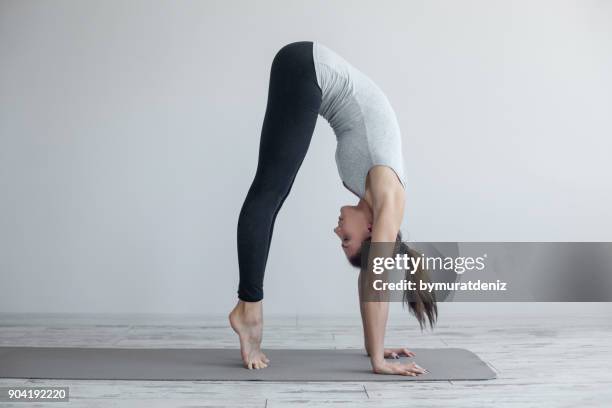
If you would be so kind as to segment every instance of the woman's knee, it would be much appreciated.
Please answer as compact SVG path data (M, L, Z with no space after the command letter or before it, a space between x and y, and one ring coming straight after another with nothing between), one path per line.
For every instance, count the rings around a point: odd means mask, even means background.
M266 175L258 174L253 181L249 190L247 197L247 201L262 203L274 202L286 194L290 185L290 181L283 178L273 177L264 177Z

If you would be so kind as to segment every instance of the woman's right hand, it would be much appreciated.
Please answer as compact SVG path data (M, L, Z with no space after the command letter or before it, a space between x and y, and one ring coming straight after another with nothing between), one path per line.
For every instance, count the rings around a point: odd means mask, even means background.
M385 361L376 364L372 363L373 372L377 374L398 375L411 376L415 376L426 373L427 371L415 363L393 363Z

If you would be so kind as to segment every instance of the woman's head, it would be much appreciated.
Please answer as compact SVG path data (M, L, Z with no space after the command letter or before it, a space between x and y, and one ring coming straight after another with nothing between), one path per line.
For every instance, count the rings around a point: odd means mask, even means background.
M340 214L337 225L334 229L334 233L340 238L342 248L349 262L361 249L362 243L371 236L372 224L372 212L364 201L360 201L357 206L343 206L340 210Z
M403 298L403 303L408 306L410 312L414 315L422 330L428 323L431 328L435 325L437 318L437 305L435 293L420 289L420 282L429 282L429 275L426 269L423 268L421 262L415 271L405 270L405 279L416 283L416 290L408 291L404 291ZM419 258L421 255L402 241L401 231L397 234L394 257L398 254L402 255L406 254L409 258ZM362 245L357 252L348 257L349 262L354 266L361 269L363 264L367 262L367 253L362 253L363 248L369 248L369 245ZM371 244L369 236L363 241L367 244Z

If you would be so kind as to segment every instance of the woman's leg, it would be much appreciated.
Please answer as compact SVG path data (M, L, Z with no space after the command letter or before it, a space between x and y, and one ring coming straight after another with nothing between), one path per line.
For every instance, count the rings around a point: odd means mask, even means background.
M264 274L276 217L293 184L295 178L308 149L315 126L321 101L321 91L317 83L312 54L312 42L297 42L285 46L276 54L271 67L267 106L261 135L257 171L239 215L237 239L240 277L238 296L240 300L230 315L230 323L239 336L242 358L246 368L265 368L269 361L260 349L263 322L262 315L263 284Z
M276 216L288 194L308 149L315 126L321 101L321 92L317 84L312 57L312 42L299 42L287 45L278 52L272 64L267 105L261 136L257 171L242 208L238 224L238 250L240 277L238 296L242 301L255 302L263 299L263 278Z

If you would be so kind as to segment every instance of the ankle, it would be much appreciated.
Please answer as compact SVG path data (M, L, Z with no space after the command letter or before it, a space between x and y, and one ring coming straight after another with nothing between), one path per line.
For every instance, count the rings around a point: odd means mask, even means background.
M240 300L237 306L237 310L243 319L247 323L256 324L261 323L262 319L262 301L254 302L247 302Z

